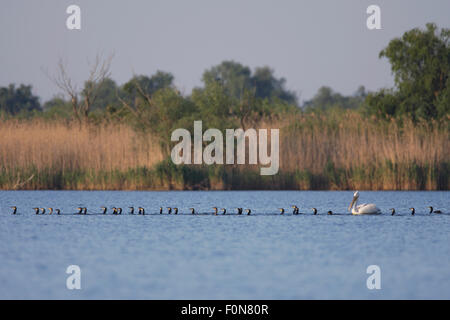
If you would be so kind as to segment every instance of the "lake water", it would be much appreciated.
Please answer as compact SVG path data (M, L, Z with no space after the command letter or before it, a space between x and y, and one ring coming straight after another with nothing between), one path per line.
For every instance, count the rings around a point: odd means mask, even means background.
M450 214L449 192L360 192L360 202L375 203L384 213L380 216L351 216L346 210L352 197L352 192L248 191L224 192L83 192L61 191L2 191L0 195L0 299L7 299L129 299L382 299L412 299L425 298L450 299ZM189 207L195 207L198 212L213 213L212 206L223 207L234 213L236 207L252 208L252 215L205 215L191 216ZM146 216L130 215L127 210L121 215L99 215L102 204L108 207L146 207ZM81 290L67 290L66 285L66 267L77 264L81 269ZM381 290L369 290L366 285L368 265L379 265L381 272ZM32 207L52 207L62 209L63 215L35 215ZM182 215L158 215L160 206L179 207ZM306 214L293 216L290 208L286 215L280 217L278 208L289 208L294 203ZM90 215L82 216L73 214L79 206L88 207ZM441 210L445 213L428 215L428 205ZM19 206L18 215L12 216L9 206ZM416 207L416 216L410 216L409 207ZM311 207L319 209L319 216L312 215ZM398 215L392 217L389 210L396 207ZM330 216L325 214L330 209L336 214Z

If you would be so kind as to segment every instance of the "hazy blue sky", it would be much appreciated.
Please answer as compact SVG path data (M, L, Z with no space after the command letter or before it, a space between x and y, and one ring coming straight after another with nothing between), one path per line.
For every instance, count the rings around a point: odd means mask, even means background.
M129 79L133 73L150 75L159 69L175 74L177 86L186 94L195 86L201 85L201 76L204 70L224 60L235 60L251 67L267 65L276 70L276 75L286 78L288 88L297 92L302 100L311 98L320 86L327 85L344 94L352 94L360 84L371 90L393 85L393 80L387 61L378 59L378 53L393 38L414 27L424 27L426 22L435 22L440 27L450 27L450 0L419 1L414 0L341 0L278 1L258 0L163 0L159 1L53 0L0 0L0 87L13 82L32 84L35 92L45 100L59 91L41 70L47 69L54 74L59 56L67 60L70 72L80 84L88 72L87 59L92 58L99 52L115 54L112 66L112 78L120 84ZM66 9L71 3L81 6L82 28L79 32L66 29ZM366 9L371 3L381 6L382 30L368 30L366 26Z

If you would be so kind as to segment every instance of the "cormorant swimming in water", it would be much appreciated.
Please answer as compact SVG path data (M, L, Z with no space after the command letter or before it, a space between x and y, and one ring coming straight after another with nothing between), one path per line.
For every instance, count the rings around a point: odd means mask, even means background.
M61 212L60 209L57 209L55 210L57 215L60 215Z
M48 208L49 212L49 214L50 216L53 212L53 208Z
M443 212L440 210L433 210L433 207L431 206L427 207L430 209L430 213L429 211L430 215L432 213L440 214Z
M83 208L79 207L76 209L80 211L77 212L77 214L82 214Z
M415 208L410 208L411 212L411 215L415 215Z
M35 210L35 214L38 215L39 215L39 208L32 208Z
M163 208L161 206L160 209L159 213L162 214L163 214Z
M193 214L195 214L195 209L194 208L190 208L191 212L191 214L195 215Z
M280 210L280 214L283 215L285 213L285 209L283 208L278 209Z
M14 206L10 208L13 209L12 215L13 214L14 216L17 212L17 208L18 207Z
M144 215L145 215L145 209L141 207L139 207L139 212L138 210L139 213L137 214Z
M395 215L396 211L395 212L395 208L391 208L390 211L391 209L391 214L392 216Z
M332 215L333 213L331 210L327 212L328 215Z
M299 208L295 205L294 205L291 207L295 210L293 210L293 215L298 215L299 213Z
M107 208L105 207L101 207L102 211L103 210L102 214L106 214L107 212Z
M226 213L226 209L224 208L222 208L222 212L223 210L222 214L225 215Z
M174 210L174 214L177 215L178 213L178 208L175 207Z
M317 209L316 208L312 208L313 212L313 215L317 215Z
M86 215L87 213L87 209L85 206L83 209L83 214Z
M41 209L41 214L45 214L46 211L45 208L41 208L40 211Z
M134 207L129 207L130 211L130 214L134 214Z
M171 214L172 212L172 208L170 207L168 207L168 214Z
M243 212L243 208L237 208L238 212L238 215L241 215Z
M116 215L117 215L117 208L115 207L111 208L113 209L113 214Z
M217 207L213 207L214 211L214 215L217 215L218 213L218 208Z
M251 215L251 209L246 209L247 213L247 215Z

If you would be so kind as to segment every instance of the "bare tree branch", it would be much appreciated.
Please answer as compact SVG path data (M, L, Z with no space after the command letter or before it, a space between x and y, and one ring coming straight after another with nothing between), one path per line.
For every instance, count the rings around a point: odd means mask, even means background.
M48 72L44 71L48 78L66 95L70 98L74 115L77 120L81 124L83 120L87 121L91 107L95 103L99 91L105 80L111 75L110 70L113 54L104 59L101 55L97 54L94 62L92 65L88 60L89 70L89 77L85 83L84 90L79 90L77 86L67 72L67 66L61 58L58 62L56 75L52 76ZM82 102L79 99L82 95L84 98Z

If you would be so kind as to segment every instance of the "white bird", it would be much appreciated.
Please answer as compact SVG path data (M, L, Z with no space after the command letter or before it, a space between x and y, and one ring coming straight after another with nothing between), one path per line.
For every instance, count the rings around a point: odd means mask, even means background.
M353 199L348 209L350 212L350 209L353 215L373 214L371 215L377 214L381 214L381 210L374 204L364 204L358 205L357 202L359 197L359 193L357 190L354 194Z

